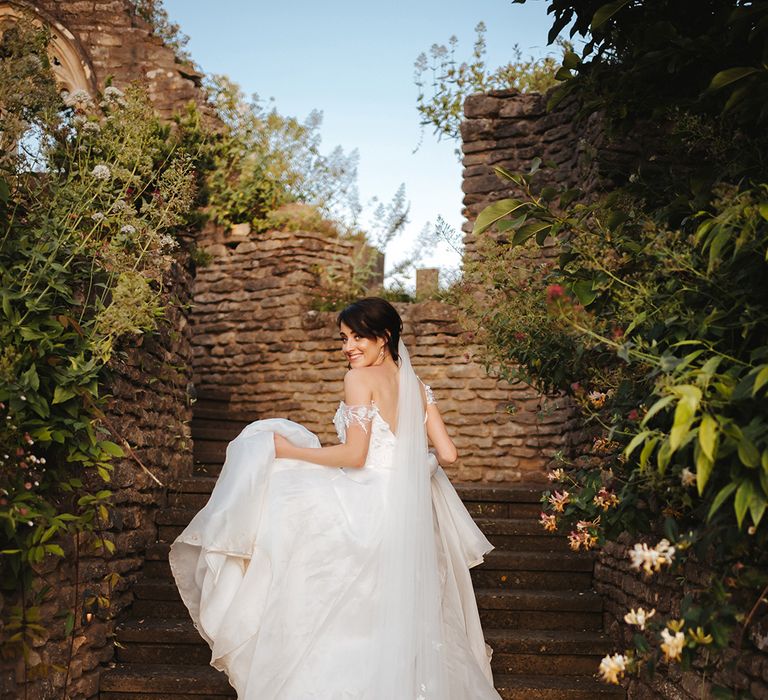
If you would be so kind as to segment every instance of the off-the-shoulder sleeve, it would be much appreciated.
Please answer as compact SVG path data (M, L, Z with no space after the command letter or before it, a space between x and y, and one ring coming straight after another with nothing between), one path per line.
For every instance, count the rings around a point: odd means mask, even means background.
M426 401L427 405L434 404L436 403L436 399L435 399L433 391L430 386L426 384L419 378L419 380L423 386L425 390L426 397Z
M375 407L368 405L347 405L342 400L334 418L334 423L340 442L345 442L346 438L346 432L350 425L355 424L360 426L367 433L376 410Z

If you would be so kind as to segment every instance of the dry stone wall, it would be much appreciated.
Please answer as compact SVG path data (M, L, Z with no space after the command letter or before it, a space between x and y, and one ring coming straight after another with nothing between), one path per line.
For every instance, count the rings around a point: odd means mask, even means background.
M68 680L65 671L55 671L24 686L24 665L21 659L0 661L0 699L50 700L64 698L78 700L97 697L100 665L109 662L114 655L113 636L115 620L132 602L131 586L141 574L146 547L157 540L156 512L165 505L166 492L131 457L115 460L111 483L105 485L98 479L91 479L91 487L112 489L114 506L104 536L115 543L115 555L94 554L86 547L86 536L81 536L79 546L69 537L61 541L66 557L48 556L39 567L43 585L50 586L41 603L42 620L50 632L33 648L31 661L67 668L71 645L73 653ZM116 430L108 439L128 442L137 458L165 485L192 472L191 429L191 402L188 395L191 379L191 334L186 313L190 301L191 273L178 263L167 278L167 313L159 333L138 338L122 346L110 366L112 378L108 386L107 424ZM107 610L87 605L96 593L109 597L112 603ZM74 637L64 635L64 619L60 613L74 612ZM113 572L121 575L112 591L107 578ZM7 606L18 602L6 599Z
M202 77L191 65L179 62L172 49L164 45L161 39L153 33L151 26L135 13L133 5L125 0L0 0L0 14L5 9L30 13L51 28L80 57L92 91L103 88L108 78L115 86L123 88L133 81L139 81L146 87L155 108L163 117L170 117L191 100L204 104L203 92L200 88Z
M254 420L270 417L287 417L306 425L326 443L337 440L331 420L341 398L346 367L339 344L335 313L312 310L318 295L319 269L324 269L343 279L352 275L348 242L316 233L271 231L246 242L215 243L206 249L212 254L211 263L198 271L194 289L193 329L195 387L200 395L229 395L231 409ZM553 452L564 447L563 426L572 427L562 407L551 402L542 406L540 397L523 383L513 386L488 376L484 368L473 360L474 349L459 325L452 307L434 300L417 303L396 305L404 320L404 336L418 374L434 389L449 430L461 454L461 460L447 471L452 478L464 481L509 481L540 479Z

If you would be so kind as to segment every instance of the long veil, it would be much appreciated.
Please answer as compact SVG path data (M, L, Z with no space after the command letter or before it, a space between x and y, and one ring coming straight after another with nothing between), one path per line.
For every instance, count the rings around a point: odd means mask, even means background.
M380 654L375 671L377 696L383 700L442 700L448 697L444 670L441 666L442 631L440 578L434 531L429 459L424 421L424 405L419 381L413 369L404 342L400 340L398 349L400 360L397 429L393 460L393 470L386 499L387 507L382 523L382 545L379 562L379 578L382 594L378 632Z

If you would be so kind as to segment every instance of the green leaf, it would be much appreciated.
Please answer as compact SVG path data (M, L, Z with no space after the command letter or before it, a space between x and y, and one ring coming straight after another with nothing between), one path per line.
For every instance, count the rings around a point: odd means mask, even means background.
M738 442L737 449L739 458L744 465L750 468L756 468L760 462L760 453L754 444L749 439L744 438Z
M760 72L759 69L749 66L743 66L730 68L719 72L713 77L708 87L709 90L718 90L746 77Z
M629 4L629 0L617 0L600 7L594 14L591 21L591 30L595 31L624 7Z
M64 551L60 545L56 544L45 544L45 551L50 554L53 554L60 557L64 557L65 555Z
M702 495L711 474L714 464L713 460L706 455L703 449L699 449L696 458L696 475L697 489L700 496Z
M52 403L53 405L65 402L70 399L76 395L76 393L73 389L68 387L56 386L54 391L54 395Z
M718 424L714 417L709 414L704 414L699 429L699 443L703 451L709 460L714 461L715 457L715 446L718 430Z
M764 219L768 221L768 203L762 203L758 205L758 210L760 214Z
M624 456L628 458L632 453L646 438L652 434L652 432L646 430L639 433L633 437L633 438L624 450Z
M659 439L655 437L646 441L641 451L640 458L639 462L642 469L646 469L648 461Z
M754 397L757 393L768 381L768 365L764 365L760 371L757 374L754 380L754 384L752 390L752 396Z
M674 401L675 397L670 395L668 395L656 401L643 418L641 425L645 426L653 416Z
M113 442L109 441L100 441L99 446L103 451L112 456L121 457L125 455L123 448Z
M758 525L764 514L766 507L768 504L764 498L756 493L750 501L749 506L750 516L755 526Z
M483 233L498 221L508 216L521 208L529 205L529 202L524 202L514 199L503 199L492 204L485 208L478 216L476 220L472 231L473 235L478 235Z
M581 62L580 57L575 53L571 51L566 51L563 56L562 62L562 66L568 69L573 69L577 67Z
M719 491L712 503L707 518L708 522L713 516L719 509L731 494L735 491L737 484L732 482L728 484Z
M736 515L738 525L740 528L747 511L750 502L754 494L752 483L748 480L744 480L738 487L734 499L734 511Z
M573 291L583 306L588 306L597 297L597 290L593 289L593 280L578 280L572 287Z
M65 622L65 636L69 636L74 628L75 618L73 611L68 611Z
M512 245L520 245L533 236L543 232L548 232L551 226L548 222L534 222L521 227L512 237L511 242Z

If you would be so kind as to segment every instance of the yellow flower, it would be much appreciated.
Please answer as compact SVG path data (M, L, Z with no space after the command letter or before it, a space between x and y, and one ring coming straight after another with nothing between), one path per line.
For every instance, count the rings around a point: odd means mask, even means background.
M705 645L711 644L713 642L713 638L710 634L706 634L701 626L698 626L695 631L689 629L688 632L691 638L696 644Z
M548 481L562 481L564 477L564 471L562 468L558 468L551 471L547 474Z
M549 515L542 512L540 516L540 523L546 531L551 532L555 532L557 529L557 520L555 515Z
M550 494L549 501L553 507L556 512L563 512L565 506L569 501L570 493L564 490L561 494L559 491L555 491L551 496Z
M637 625L641 630L645 630L645 624L656 612L656 610L646 611L641 607L636 610L632 608L624 617L625 622L631 625Z

